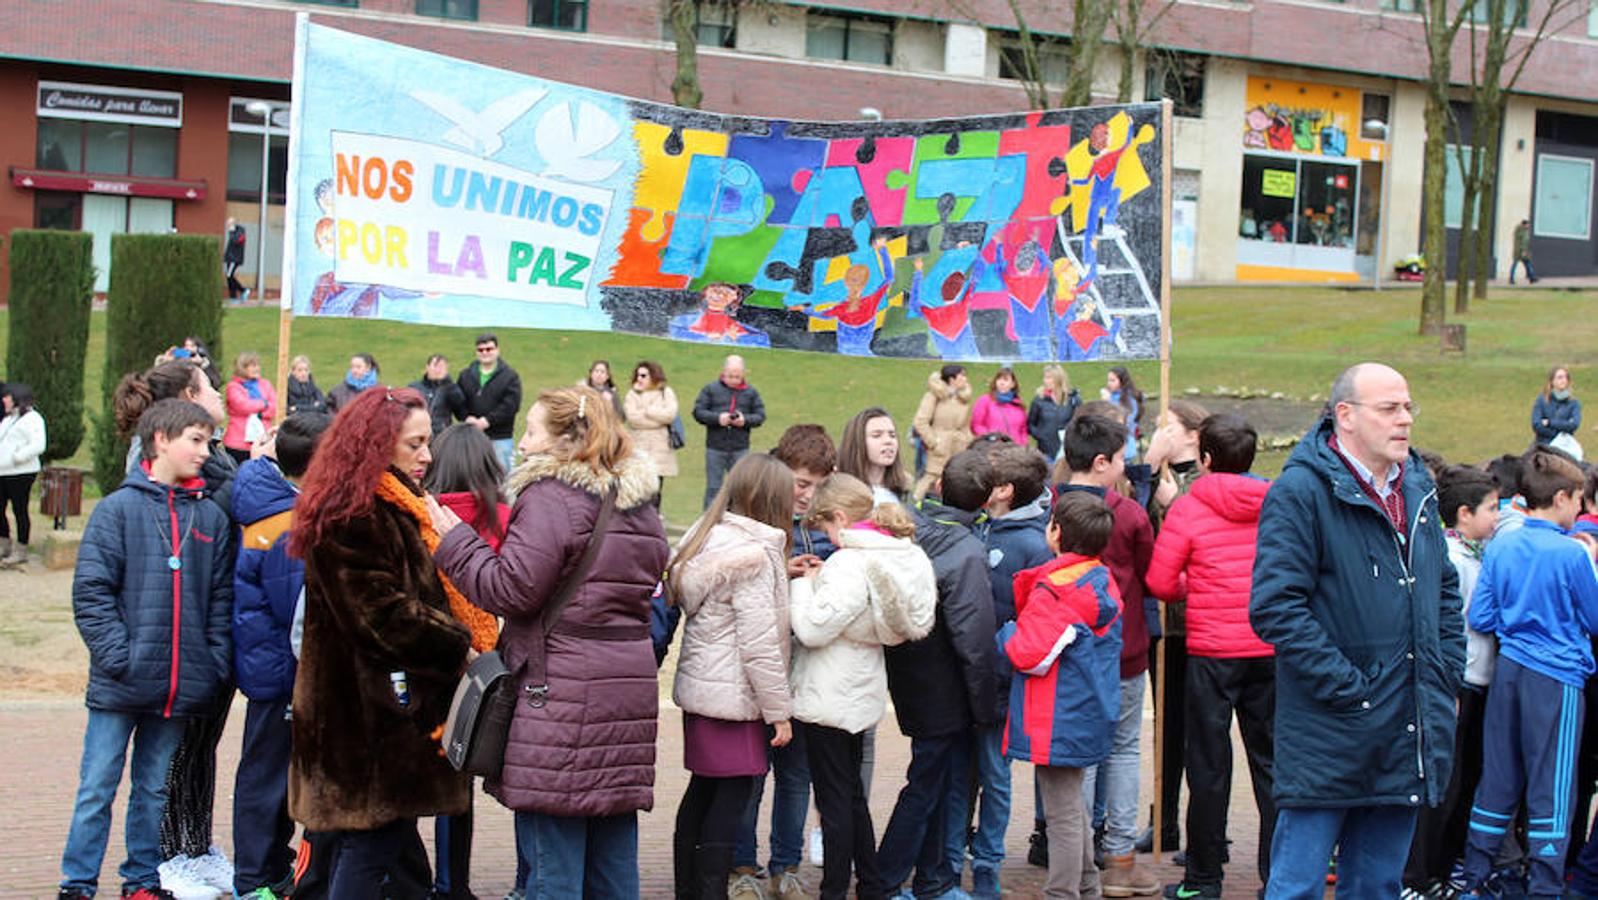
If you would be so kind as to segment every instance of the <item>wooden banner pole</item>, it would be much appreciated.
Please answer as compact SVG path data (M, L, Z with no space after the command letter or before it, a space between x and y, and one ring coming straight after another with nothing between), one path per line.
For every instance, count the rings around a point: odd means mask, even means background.
M1160 365L1159 406L1158 422L1163 422L1169 409L1171 387L1170 378L1171 320L1172 134L1173 103L1169 98L1162 102L1161 117L1162 178L1161 182L1163 223L1161 237L1160 313L1159 361ZM1164 753L1164 722L1166 714L1165 682L1167 660L1165 640L1163 636L1156 648L1154 696L1155 714L1153 730L1154 752L1154 792L1151 817L1153 858L1155 864L1161 864L1164 850L1162 838L1163 827ZM1159 603L1159 619L1162 636L1167 628L1166 605Z

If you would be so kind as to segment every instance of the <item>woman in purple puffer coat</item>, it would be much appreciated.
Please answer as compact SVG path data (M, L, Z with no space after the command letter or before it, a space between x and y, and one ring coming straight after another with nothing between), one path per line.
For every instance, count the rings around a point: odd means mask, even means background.
M435 502L428 505L442 539L433 555L439 567L474 605L505 618L501 650L513 671L527 660L536 639L539 618L588 544L605 494L614 487L617 497L602 545L583 582L553 624L547 639L547 696L534 699L525 673L500 777L488 779L487 790L513 811L520 844L537 850L527 890L529 896L637 897L637 811L652 808L658 698L655 663L649 632L650 598L667 564L668 548L659 516L650 501L658 487L653 464L638 454L612 404L592 389L577 387L543 392L529 412L519 448L526 459L508 478L507 488L515 497L509 525L498 556L472 529Z

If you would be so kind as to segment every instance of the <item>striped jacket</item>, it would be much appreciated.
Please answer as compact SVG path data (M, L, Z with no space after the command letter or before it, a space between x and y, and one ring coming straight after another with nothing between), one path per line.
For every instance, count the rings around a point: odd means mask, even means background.
M1123 605L1109 569L1097 558L1065 554L1042 566L1022 571L1015 576L1016 620L1005 624L997 634L998 645L1016 669L1010 688L1005 756L1039 765L1080 768L1096 764L1108 756L1119 709L1119 665Z

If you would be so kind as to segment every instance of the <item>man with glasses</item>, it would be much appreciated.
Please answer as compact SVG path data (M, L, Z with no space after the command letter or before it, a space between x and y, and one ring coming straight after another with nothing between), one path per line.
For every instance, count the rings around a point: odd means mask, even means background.
M465 398L465 423L484 431L493 443L496 454L507 473L511 467L516 422L522 398L522 389L519 375L500 359L499 343L496 334L486 333L477 338L475 345L476 360L458 375L457 383Z
M1409 443L1416 410L1403 375L1385 365L1363 362L1337 377L1324 415L1296 448L1262 505L1250 603L1250 621L1259 637L1274 646L1277 662L1274 773L1278 811L1267 898L1320 898L1335 850L1339 896L1397 898L1419 808L1440 803L1449 780L1455 721L1455 692L1462 680L1466 650L1457 575L1448 558L1432 479Z

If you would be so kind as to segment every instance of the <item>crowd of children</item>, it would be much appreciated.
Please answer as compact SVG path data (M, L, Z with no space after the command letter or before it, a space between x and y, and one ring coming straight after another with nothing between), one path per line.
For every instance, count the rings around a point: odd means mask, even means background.
M675 813L675 895L811 897L798 873L810 792L821 817L821 896L998 898L1011 808L1011 763L1033 764L1037 817L1029 860L1048 866L1047 897L1222 896L1235 717L1240 730L1260 825L1256 866L1267 897L1297 896L1271 882L1277 816L1277 649L1257 631L1259 523L1273 484L1252 472L1258 435L1244 419L1182 403L1162 423L1136 488L1127 475L1140 410L1123 369L1107 399L1068 407L1038 444L1059 450L1054 460L1026 445L1023 424L971 435L969 409L956 391L964 370L932 377L957 438L920 428L936 460L914 483L902 471L891 415L870 407L846 428L844 461L821 425L793 425L770 452L740 458L707 511L683 537L652 601L657 666L682 627L672 697L683 712L684 762L692 777ZM299 486L330 415L302 410L252 435L236 473L210 479L221 411L192 363L177 359L135 380L144 392L124 410L138 441L126 482L96 507L86 529L73 588L74 616L91 654L82 773L62 863L61 900L95 896L123 762L132 747L122 896L163 898L161 823L180 746L202 759L215 738L184 735L240 690L248 700L234 795L231 892L239 898L327 897L341 833L306 831L296 853L290 804L295 682L305 615L303 562L288 550ZM1584 702L1598 626L1598 477L1560 450L1539 446L1479 468L1426 459L1436 491L1411 518L1441 530L1463 614L1464 671L1434 673L1458 688L1451 771L1439 802L1420 810L1402 879L1404 897L1598 896L1598 843L1585 841L1586 807L1598 774L1598 740L1590 740ZM1184 877L1166 886L1137 857L1145 685L1155 677L1179 688L1163 711L1187 785ZM423 487L498 550L508 524L496 435L458 424L434 435ZM437 818L435 867L414 835L396 843L384 889L388 897L470 897L470 810ZM876 727L890 700L912 756L895 804L878 829L868 799ZM775 779L765 883L754 855L766 771ZM540 856L518 840L518 886ZM1169 640L1165 672L1151 672L1153 640ZM1001 400L1014 403L1016 376L1005 369ZM1162 837L1175 833L1173 792ZM1051 372L1050 397L1070 389Z

